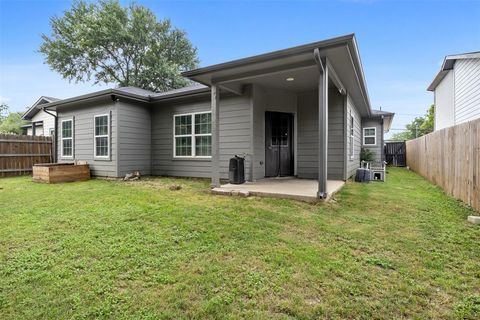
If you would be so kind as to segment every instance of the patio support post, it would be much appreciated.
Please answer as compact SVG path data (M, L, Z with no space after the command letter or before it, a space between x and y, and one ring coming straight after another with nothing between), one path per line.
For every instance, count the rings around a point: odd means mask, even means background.
M212 139L211 170L211 188L220 187L220 165L219 142L219 111L220 93L219 88L217 84L213 84L211 87L211 121Z
M315 49L314 55L319 71L318 94L318 149L318 188L317 197L323 199L327 198L327 178L328 144L328 65L325 59L320 58L320 53L318 49Z

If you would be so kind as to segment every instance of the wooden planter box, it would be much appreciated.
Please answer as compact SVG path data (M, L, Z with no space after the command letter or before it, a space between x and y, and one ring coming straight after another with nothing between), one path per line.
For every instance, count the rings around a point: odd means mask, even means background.
M33 181L40 182L52 183L69 182L86 180L90 180L90 170L88 164L62 163L52 163L48 164L35 164L33 167Z

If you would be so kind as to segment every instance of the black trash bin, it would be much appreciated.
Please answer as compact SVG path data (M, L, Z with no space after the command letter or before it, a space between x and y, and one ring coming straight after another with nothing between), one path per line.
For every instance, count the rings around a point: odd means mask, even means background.
M229 164L229 182L233 184L241 184L245 182L244 165L244 158L237 155L234 156L236 157L231 158Z

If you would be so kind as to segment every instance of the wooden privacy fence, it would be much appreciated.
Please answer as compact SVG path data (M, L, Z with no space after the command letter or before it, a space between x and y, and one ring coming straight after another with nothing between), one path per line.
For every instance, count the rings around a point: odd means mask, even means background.
M443 129L419 138L406 142L407 156L407 165L413 170L445 190L447 194L461 200L467 204L480 211L480 119L452 127Z
M21 175L27 173L31 173L33 165L37 163L51 163L53 159L53 145L51 137L18 135L12 135L0 134L0 177L16 175Z

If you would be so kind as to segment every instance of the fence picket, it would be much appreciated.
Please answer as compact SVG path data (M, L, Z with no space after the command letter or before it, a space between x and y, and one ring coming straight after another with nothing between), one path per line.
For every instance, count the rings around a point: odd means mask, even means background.
M480 211L480 119L478 119L452 127L446 128L406 142L407 156L407 165L414 171L418 173L433 183L444 189L446 193L456 198L461 200L472 207Z
M20 175L31 172L33 165L37 163L51 163L52 161L53 142L51 137L36 136L14 135L0 134L0 177L16 175Z

